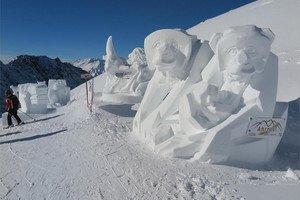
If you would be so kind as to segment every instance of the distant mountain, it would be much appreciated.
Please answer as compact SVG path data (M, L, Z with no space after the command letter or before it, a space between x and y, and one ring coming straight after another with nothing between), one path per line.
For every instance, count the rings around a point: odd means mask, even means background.
M77 60L72 63L73 65L82 69L88 72L93 76L96 76L102 74L104 71L104 67L105 61L100 59L91 58L87 58L85 59L81 59Z
M3 103L4 97L4 91L9 88L10 85L16 85L26 83L34 83L38 81L47 81L50 79L65 79L68 85L72 88L84 83L85 79L81 79L81 74L87 73L83 69L76 67L69 63L63 62L58 58L52 59L46 56L20 55L14 60L5 65L0 60L0 72L1 70L0 79L0 114L4 111Z

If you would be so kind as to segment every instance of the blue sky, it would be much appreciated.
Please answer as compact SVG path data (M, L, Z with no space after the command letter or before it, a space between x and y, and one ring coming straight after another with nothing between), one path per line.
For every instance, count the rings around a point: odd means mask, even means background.
M195 25L205 20L246 4L252 2L252 0L151 0L148 1L136 0L129 1L124 0L0 0L1 4L1 60L6 62L13 57L21 54L42 55L46 55L50 57L57 57L67 61L89 57L96 57L100 58L104 53L107 36L112 35L117 53L123 56L127 56L135 46L143 46L144 38L153 31L163 28L181 28L186 29Z

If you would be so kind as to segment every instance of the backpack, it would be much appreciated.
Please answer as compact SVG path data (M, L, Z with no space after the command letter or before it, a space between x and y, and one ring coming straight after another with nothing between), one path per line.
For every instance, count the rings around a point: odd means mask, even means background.
M13 106L13 109L17 109L17 111L20 107L21 109L21 105L18 99L14 94L11 98Z

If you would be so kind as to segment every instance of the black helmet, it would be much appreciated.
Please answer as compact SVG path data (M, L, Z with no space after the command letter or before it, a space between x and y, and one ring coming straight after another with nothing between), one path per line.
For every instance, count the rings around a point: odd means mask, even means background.
M12 91L8 89L8 90L5 91L5 95L7 96L8 95L12 95Z

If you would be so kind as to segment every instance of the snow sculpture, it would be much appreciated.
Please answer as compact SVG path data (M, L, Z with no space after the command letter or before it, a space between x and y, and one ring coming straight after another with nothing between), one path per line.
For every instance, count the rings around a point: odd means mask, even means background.
M207 76L205 80L193 87L192 91L183 98L179 116L184 130L190 130L187 132L206 130L222 122L235 111L243 105L243 96L244 92L249 85L251 80L256 74L260 74L264 71L265 65L270 53L270 49L274 35L269 29L261 30L254 26L241 26L239 27L233 27L227 30L222 34L217 33L212 38L210 43L216 54L219 63L218 72L212 77ZM195 123L191 124L187 115L191 115L193 119L197 121L199 126L194 126ZM189 107L193 107L193 110L185 110ZM275 104L275 100L271 104Z
M53 106L62 106L67 104L70 100L70 87L67 86L66 81L67 80L61 79L56 80L54 79L49 79L48 85L49 89L48 92L49 104Z
M214 34L210 41L210 45L215 54L201 73L200 79L188 85L184 91L179 92L180 85L174 87L163 101L159 100L158 106L160 110L152 115L153 111L149 112L149 108L153 110L153 103L144 107L143 103L152 85L155 75L149 85L142 103L134 122L134 131L152 147L154 151L166 156L185 158L192 158L207 162L216 163L224 162L261 164L270 160L281 138L285 128L287 111L287 103L276 103L278 68L277 57L269 51L275 34L268 29L261 29L255 26L250 25L246 26L231 27L222 33ZM174 99L163 105L166 100L174 94ZM187 80L196 75L191 72ZM174 109L169 109L167 105L173 105ZM169 55L168 60L176 63ZM174 103L178 98L180 103ZM160 56L156 55L156 59Z
M155 72L148 86L144 97L134 119L133 126L133 130L136 135L147 142L154 150L158 144L171 137L174 133L166 123L168 121L174 121L173 114L178 113L178 106L179 98L185 91L188 86L200 80L201 78L200 73L209 61L213 54L207 42L201 43L196 37L189 35L184 31L180 30L165 29L156 31L148 36L145 40L145 51L149 67L155 69Z
M123 59L117 56L113 44L111 35L107 41L106 50L106 54L103 58L105 59L105 72L107 77L101 98L102 104L130 104L139 103L143 96L146 89L148 83L152 76L152 72L148 68L144 51L142 48L135 48L131 54L129 54L128 63Z
M19 96L19 100L21 104L21 111L27 113L41 114L47 112L47 106L49 101L47 96L48 88L45 82L39 82L35 84L33 83L22 84L18 85Z

